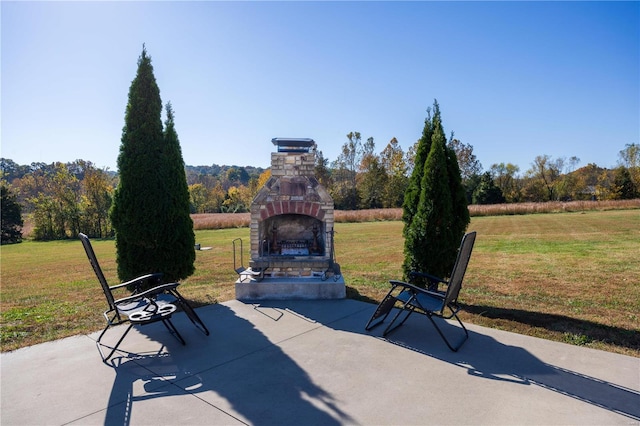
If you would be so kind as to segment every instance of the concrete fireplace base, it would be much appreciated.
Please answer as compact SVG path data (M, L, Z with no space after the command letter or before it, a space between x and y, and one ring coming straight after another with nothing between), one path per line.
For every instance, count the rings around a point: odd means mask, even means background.
M236 299L243 301L260 300L285 300L308 299L342 299L346 297L346 289L343 277L339 276L337 280L333 277L329 277L324 281L318 277L309 278L275 277L265 277L262 281L257 281L252 278L245 278L244 281L237 280L235 284Z

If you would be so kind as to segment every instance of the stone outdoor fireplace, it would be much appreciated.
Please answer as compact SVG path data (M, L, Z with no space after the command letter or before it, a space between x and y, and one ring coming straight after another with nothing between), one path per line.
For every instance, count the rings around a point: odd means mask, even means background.
M334 204L329 192L316 180L314 171L316 143L311 139L294 139L276 138L271 141L278 149L271 154L271 177L259 191L251 204L250 243L250 262L247 274L236 282L236 297L240 299L289 298L345 298L344 281L334 257L333 237L334 233Z

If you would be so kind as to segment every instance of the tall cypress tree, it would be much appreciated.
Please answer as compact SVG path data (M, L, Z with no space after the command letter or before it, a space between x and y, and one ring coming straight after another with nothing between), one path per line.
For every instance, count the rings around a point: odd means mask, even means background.
M411 271L427 272L444 278L450 273L456 258L458 246L469 222L466 197L455 152L447 147L438 103L434 100L433 117L429 116L425 123L427 130L423 131L423 136L429 132L431 137L428 154L423 166L419 197L412 220L407 222L407 205L404 211L405 260L403 264L403 269L406 279ZM416 279L412 281L419 285L426 285L425 280Z
M457 254L457 250L470 222L470 218L465 188L462 182L462 177L455 150L446 144L444 145L449 182L449 191L451 195L452 213L450 226L451 230L450 240L448 242L448 254L446 258L449 262L444 264L444 269L448 275L453 268ZM444 136L444 129L442 133Z
M425 163L431 148L431 141L433 133L433 126L431 114L431 108L428 107L422 135L418 142L414 162L414 167L407 187L405 191L403 203L403 220L405 224L403 233L406 238L409 227L417 211L420 200L421 185Z
M114 195L111 218L116 234L118 277L124 281L146 273L163 272L165 281L173 281L187 277L194 272L194 236L189 215L188 194L183 162L178 140L173 123L172 110L167 121L167 130L163 132L162 117L162 104L159 90L154 76L150 58L144 47L138 62L137 74L130 87L118 160L119 182Z
M164 158L165 162L165 190L169 202L167 222L172 227L164 233L167 246L163 253L166 257L165 262L166 266L165 274L175 280L188 277L194 272L195 252L194 248L195 242L195 236L193 230L193 224L190 214L190 197L182 153L177 133L175 129L174 115L171 103L167 103L166 108L167 118L165 122L164 140L165 144Z

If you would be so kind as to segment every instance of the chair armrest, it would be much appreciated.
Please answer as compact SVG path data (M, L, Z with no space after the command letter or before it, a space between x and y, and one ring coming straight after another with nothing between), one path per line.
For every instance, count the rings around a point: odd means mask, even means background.
M164 274L160 273L154 273L152 274L148 274L141 276L120 284L109 287L112 289L115 289L127 286L132 285L139 289L141 284L152 279L160 280Z
M447 281L445 280L430 274L422 272L414 271L409 272L409 277L421 277L426 278L432 281L440 283L447 283Z
M394 280L390 280L390 282L394 287L401 286L414 292L428 295L434 297L442 299L444 298L444 293L430 291L416 286L412 284L400 281Z
M154 296L158 294L163 293L174 289L181 284L179 283L170 283L157 286L140 293L137 293L133 295L119 299L114 302L115 306L121 303L126 303L138 300L147 297Z

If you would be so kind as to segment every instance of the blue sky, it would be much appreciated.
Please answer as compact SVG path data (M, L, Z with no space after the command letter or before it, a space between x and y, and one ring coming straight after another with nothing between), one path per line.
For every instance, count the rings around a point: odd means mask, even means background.
M1 2L1 156L21 163L84 160L115 171L129 87L134 77L143 42L151 58L163 103L171 101L186 165L269 166L272 137L313 137L326 158L335 161L350 130L375 139L378 153L395 136L405 150L420 137L427 109L437 98L441 109L445 131L471 146L486 171L493 163L514 163L525 172L539 154L554 158L578 156L581 167L591 162L603 167L614 167L625 144L640 143L640 2L71 2Z

